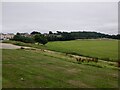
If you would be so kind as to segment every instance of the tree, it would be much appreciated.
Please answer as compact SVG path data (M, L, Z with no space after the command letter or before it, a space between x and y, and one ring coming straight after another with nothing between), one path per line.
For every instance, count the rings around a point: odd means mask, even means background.
M35 31L34 31L30 33L32 34L30 35L40 34L42 33Z
M20 35L19 31L18 33L17 31L16 35Z
M59 34L63 34L62 33L61 31L57 31L58 36Z
M29 37L21 36L21 35L17 33L13 38L12 40L19 41L27 43L34 43L34 42L33 38Z
M51 31L49 31L49 34L53 34L53 32Z
M44 45L48 42L48 41L46 37L40 34L36 34L34 37L34 39L35 41Z
M17 41L21 41L22 40L22 36L17 33L13 38L13 40Z

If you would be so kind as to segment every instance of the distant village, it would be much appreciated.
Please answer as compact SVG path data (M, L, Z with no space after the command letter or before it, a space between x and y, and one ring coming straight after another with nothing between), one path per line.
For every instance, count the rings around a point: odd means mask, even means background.
M80 32L81 31L75 32L62 32L58 31L55 33L54 33L51 31L50 31L47 33L42 34L46 37L47 37L48 41L61 41L68 40L83 39L90 39L103 38L118 39L120 39L120 34L116 35L110 35L101 33L93 32L88 32L84 31ZM0 33L0 40L9 40L13 38L16 34L12 33L6 33L8 34ZM40 33L40 32L33 31L33 32L29 34L30 33L18 33L22 36L27 37L31 37L35 34Z
M5 33L0 33L0 40L8 40L12 39L15 35L14 33L10 33L4 34ZM33 36L31 34L27 33L19 33L21 36L29 37ZM59 35L51 34L50 36L62 37L60 36L62 35ZM48 34L49 33L44 33L44 36L49 36L50 33ZM34 32L34 31L33 30L33 32Z
M3 34L5 33L0 33L0 40L8 40L14 37L14 34L13 33Z
M12 33L3 34L5 33L0 33L0 40L7 40L11 39L16 35ZM30 35L27 33L20 33L21 35L26 37Z

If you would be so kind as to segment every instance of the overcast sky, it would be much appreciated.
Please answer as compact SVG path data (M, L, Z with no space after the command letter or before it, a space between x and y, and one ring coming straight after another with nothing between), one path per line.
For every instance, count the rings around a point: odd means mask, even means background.
M33 31L38 31L42 33L45 33L51 30L51 31L55 32L56 31L93 31L105 33L110 34L117 34L118 32L118 3L116 2L83 2L39 2L16 2L6 2L2 3L2 32L5 33L27 32L29 33Z

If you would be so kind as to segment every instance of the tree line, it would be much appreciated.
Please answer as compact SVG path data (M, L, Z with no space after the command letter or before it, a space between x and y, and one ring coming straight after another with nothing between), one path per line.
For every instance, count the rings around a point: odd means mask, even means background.
M48 42L48 41L46 37L40 33L36 32L38 33L32 34L32 33L28 36L22 35L19 33L18 33L13 37L14 38L10 40L12 40L19 41L27 43L36 43L36 41L39 45L40 43L44 45Z
M52 33L50 30L49 33L47 36L48 41L64 41L69 40L82 39L94 39L103 38L116 39L120 39L120 34L116 35L110 35L101 33L93 32L85 32L87 31L79 32L81 31L77 32L63 32L57 31L57 33Z
M55 33L54 33L51 31L50 30L48 34L41 34L40 32L34 31L32 32L27 36L23 35L20 34L22 33L18 33L14 36L12 40L19 41L27 43L33 43L37 42L38 44L40 43L44 45L49 41L66 41L70 40L83 39L94 39L103 38L116 39L120 39L120 34L116 35L112 35L106 34L95 32L88 32L84 31L80 32L81 31L77 32L64 32L58 31Z

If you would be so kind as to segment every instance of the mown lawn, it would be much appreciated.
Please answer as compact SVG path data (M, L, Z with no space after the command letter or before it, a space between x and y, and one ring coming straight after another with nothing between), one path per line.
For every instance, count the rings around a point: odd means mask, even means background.
M79 87L80 88L93 88L91 87L98 88L114 88L118 87L118 71L115 69L103 67L101 68L83 64L79 64L71 61L73 60L61 54L51 53L41 51L31 50L10 50L4 49L2 52L2 71L3 69L2 75L3 73L2 82L3 88L14 88L12 87L21 88L36 88L45 87L54 88L58 87L63 88L61 87L67 88L65 87L75 88Z
M117 61L118 59L118 40L74 40L72 41L64 41L50 42L47 44L47 48L51 50L62 52L74 54L86 56L91 57L97 57L104 60Z

